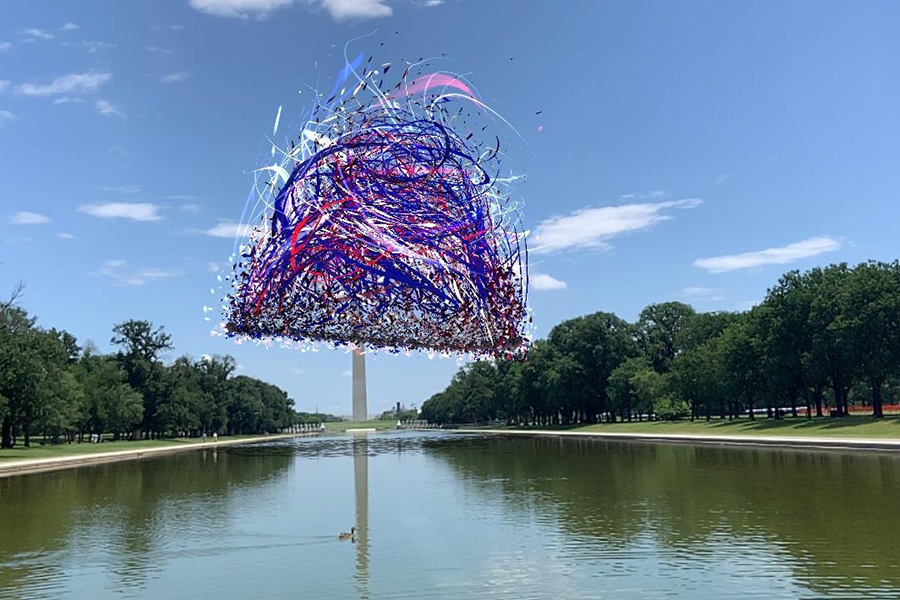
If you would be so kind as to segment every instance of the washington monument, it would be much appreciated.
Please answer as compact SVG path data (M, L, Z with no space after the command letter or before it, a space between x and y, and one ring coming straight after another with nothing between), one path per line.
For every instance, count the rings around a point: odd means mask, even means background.
M352 415L353 421L360 422L368 420L367 407L366 377L365 366L365 355L358 351L352 352Z

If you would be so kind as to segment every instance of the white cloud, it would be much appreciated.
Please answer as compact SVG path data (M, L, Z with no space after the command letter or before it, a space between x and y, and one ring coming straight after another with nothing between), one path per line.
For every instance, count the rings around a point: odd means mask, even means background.
M88 53L93 54L99 51L114 48L115 44L99 41L83 40L82 44L86 49Z
M320 0L322 5L335 20L362 18L374 18L392 16L392 8L386 4L384 0Z
M136 185L130 185L114 186L102 185L101 189L108 192L122 193L127 194L132 194L139 193L142 189Z
M731 175L729 174L721 174L715 181L716 184L720 184L722 183L731 177Z
M715 273L719 273L771 265L782 265L828 252L836 251L841 248L841 242L831 237L823 236L811 238L785 246L738 254L698 259L694 261L693 265Z
M77 24L72 22L68 22L59 29L64 30L75 30L80 28L81 27Z
M170 27L171 30L179 31L184 30L184 26L179 24L174 24L170 25Z
M73 234L66 232L60 232L55 235L59 238L67 240L71 240L78 239Z
M171 195L166 195L165 198L175 200L196 200L200 198L194 195L182 194L173 194Z
M717 289L705 287L686 287L681 290L681 295L695 301L703 301L714 302L724 300L725 298Z
M8 80L0 80L0 92L1 92L10 85L11 82Z
M189 79L192 75L188 72L182 71L181 72L177 72L166 75L160 78L159 81L166 84L177 83L183 82Z
M306 370L302 368L298 368L296 367L291 369L291 371L295 374L300 375L304 375L306 372Z
M530 282L532 289L540 291L561 290L567 288L567 283L557 279L548 274L540 273L533 273L529 275Z
M272 11L293 5L293 0L190 0L190 6L204 13L217 16L245 18L252 15L258 18L264 18Z
M426 7L431 7L440 5L444 3L444 0L428 0L424 3Z
M713 294L716 290L712 288L704 287L686 287L681 290L682 295L692 297L708 296Z
M36 225L49 223L50 219L45 215L38 213L23 211L21 211L7 217L7 220L14 225Z
M118 108L111 104L108 100L100 99L95 102L95 108L101 115L108 116L114 116L123 119L127 119L127 115Z
M180 269L167 269L154 267L144 268L134 271L127 271L122 269L128 264L125 260L119 259L105 260L98 269L91 273L95 276L104 276L110 278L118 285L140 286L161 279L177 277L184 275L184 271Z
M693 209L703 202L698 199L683 199L653 203L637 203L606 207L580 209L568 215L552 217L541 222L535 233L533 247L535 253L548 253L577 248L598 249L611 249L610 239L624 233L648 229L659 223L674 218L663 212L672 209Z
M11 121L16 119L16 115L11 112L6 110L0 110L0 129L7 122Z
M158 214L159 206L151 203L134 203L112 202L113 203L93 204L82 205L78 207L78 211L92 216L109 219L118 218L127 219L142 222L157 221L162 219L162 216Z
M227 221L218 223L217 225L205 231L205 234L212 237L227 238L233 238L246 235L248 226L237 223Z
M199 11L216 16L245 18L252 16L261 19L265 18L273 11L294 5L294 0L190 0L190 5ZM322 6L335 20L374 18L391 16L393 11L386 0L307 0L306 4ZM431 0L426 6L434 6L437 0Z
M83 101L81 98L75 97L66 96L62 96L53 100L52 105L58 105L72 103L79 103Z
M340 376L346 378L352 377L352 371L350 370L345 370L341 372Z
M208 264L207 270L211 273L216 273L220 272L222 268L220 264L216 262L210 262Z
M26 28L23 33L33 39L40 39L47 40L54 39L54 35L47 32L38 28Z
M72 73L55 78L51 83L43 85L28 83L19 85L17 89L21 93L28 96L43 96L73 93L83 93L96 91L102 85L112 79L112 74L108 72L93 71L78 73Z
M8 42L0 42L0 52L4 52L8 50L12 47L12 43Z
M174 50L167 48L160 47L154 46L148 46L147 49L148 52L159 54L174 55Z

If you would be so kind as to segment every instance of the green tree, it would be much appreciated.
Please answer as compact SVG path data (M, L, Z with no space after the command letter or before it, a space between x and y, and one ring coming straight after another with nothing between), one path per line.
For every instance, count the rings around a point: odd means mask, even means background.
M151 322L139 320L128 320L114 326L111 342L121 349L117 356L127 375L129 384L136 390L142 394L144 409L141 426L148 435L154 428L159 429L160 423L154 421L157 416L157 406L163 395L163 367L160 361L161 354L173 348L170 335L165 333L163 327L154 328Z
M891 264L870 262L857 265L848 280L847 300L845 317L849 334L849 341L858 360L859 375L870 385L873 417L883 418L882 388L890 376L900 373L900 263L895 262Z
M680 302L667 302L648 306L640 313L637 325L637 338L642 354L648 359L655 370L660 373L667 372L671 363L682 350L682 333L686 326L696 314L692 307Z
M634 335L634 328L625 321L611 313L599 312L565 321L551 329L548 342L563 357L574 360L581 366L583 376L580 386L572 392L573 408L577 414L579 422L596 422L602 413L612 416L607 395L608 378L614 369L628 358L637 355L638 351Z

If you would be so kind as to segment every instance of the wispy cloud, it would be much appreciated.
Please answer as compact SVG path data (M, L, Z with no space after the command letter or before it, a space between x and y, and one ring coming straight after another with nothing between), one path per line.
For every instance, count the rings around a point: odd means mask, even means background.
M94 40L83 40L82 45L84 46L88 53L93 54L98 52L104 50L115 48L115 44Z
M217 273L221 271L223 267L218 263L212 261L208 263L207 267L207 271L211 273Z
M73 103L80 103L84 101L78 97L65 96L61 96L53 100L52 105L59 105Z
M186 273L180 269L169 269L153 267L132 270L126 269L128 263L121 259L105 260L91 275L108 277L119 285L139 286L162 279L182 276Z
M87 71L89 72L73 73L58 77L48 84L25 83L18 86L19 93L29 96L45 96L65 94L72 94L93 92L112 78L112 74L108 72L96 71Z
M186 81L191 77L191 73L183 71L180 71L163 76L159 80L161 83L168 84L178 83Z
M247 226L242 224L227 221L219 223L215 226L206 230L204 233L208 236L222 238L233 238L246 235L247 231Z
M120 118L121 119L127 119L127 115L107 100L103 99L100 99L95 102L95 108L101 115Z
M610 242L614 237L626 233L648 229L659 223L674 218L665 212L675 209L693 209L703 202L699 199L692 198L657 202L644 202L597 208L583 208L564 216L555 216L541 222L536 231L532 245L535 253L547 253L580 248L606 250L612 247Z
M352 371L348 369L341 372L340 376L343 378L347 378L352 377Z
M59 238L67 240L72 240L77 239L76 236L70 233L66 232L60 232L55 235Z
M110 192L118 193L131 194L139 193L142 189L136 185L130 185L112 186L104 185L100 187L103 191Z
M691 297L708 296L715 293L716 289L705 287L686 287L681 290L681 294L685 296Z
M0 128L2 128L7 122L15 120L16 118L15 114L9 111L5 110L0 110Z
M78 207L78 211L96 217L111 219L125 219L142 222L157 221L163 219L159 212L160 206L150 203L134 203L112 202L113 203L91 204L82 205Z
M543 291L562 290L567 288L567 282L559 280L548 274L542 273L531 273L529 279L532 289L539 291Z
M174 200L196 200L200 198L196 195L178 194L173 194L171 195L166 195L164 198Z
M335 20L375 18L391 16L393 11L390 6L386 4L385 0L321 0L321 4Z
M174 31L179 31L184 30L184 26L180 24L172 24L171 26L170 24L170 29Z
M9 42L0 42L0 52L4 52L12 48L13 44Z
M215 16L245 18L252 17L263 19L276 10L289 7L294 4L294 0L190 0L190 6L202 12ZM323 7L335 20L375 18L391 16L393 11L386 0L307 0L306 4ZM425 5L432 6L439 4L439 0L432 0Z
M81 27L77 24L72 22L67 22L59 29L64 30L76 30L80 28Z
M54 35L48 32L38 28L27 28L22 32L30 38L35 39L49 40L54 39Z
M251 15L260 18L264 18L270 13L275 10L291 6L294 0L190 0L190 6L197 10L214 16L246 18Z
M784 246L737 254L698 259L694 261L693 265L715 273L720 273L769 265L781 265L786 264L825 253L839 250L843 246L838 239L824 236L807 239Z
M428 0L425 2L425 6L428 7L438 6L444 3L444 0Z
M721 295L717 289L705 287L686 287L681 290L681 295L692 300L696 300L717 301L724 300L724 296Z
M11 83L9 80L0 80L0 92L1 92L8 87Z
M720 184L722 183L731 177L731 175L729 174L722 174L715 180L715 184Z
M155 46L148 46L147 51L151 53L157 54L174 55L174 50L167 48Z
M37 225L49 223L50 221L49 217L39 213L20 211L7 217L8 223L15 225Z

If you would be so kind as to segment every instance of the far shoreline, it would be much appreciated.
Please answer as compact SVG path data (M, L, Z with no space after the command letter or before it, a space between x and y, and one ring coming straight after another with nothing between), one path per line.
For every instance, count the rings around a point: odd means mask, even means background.
M855 437L788 436L772 435L727 435L672 433L663 432L651 433L564 430L560 429L504 429L470 428L462 427L451 431L456 433L543 437L563 437L587 439L601 439L615 441L634 441L731 446L747 446L820 450L855 450L889 452L900 452L900 439Z
M104 452L89 452L56 457L32 459L11 459L5 462L0 462L0 478L46 472L123 461L134 460L184 451L203 449L208 450L244 444L256 444L276 440L317 435L317 433L293 433L240 437L235 439L221 438L217 441L183 443L174 443L170 445L137 448Z

